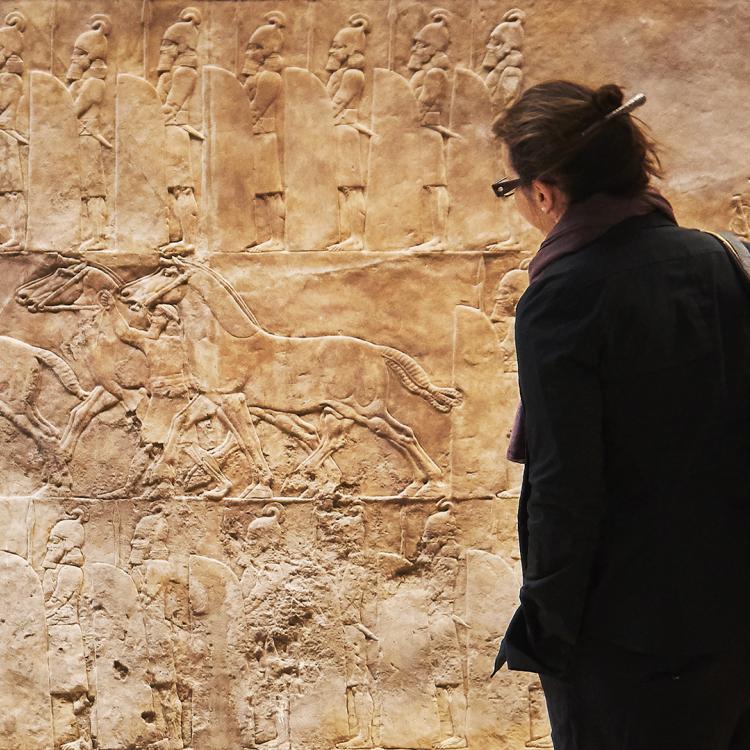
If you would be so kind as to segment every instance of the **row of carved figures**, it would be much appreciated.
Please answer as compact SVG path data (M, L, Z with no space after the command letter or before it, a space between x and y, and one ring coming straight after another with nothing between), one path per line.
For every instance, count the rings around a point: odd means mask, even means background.
M107 115L109 37L115 32L107 15L95 14L74 45L64 85L47 73L30 72L30 134L22 133L18 121L24 85L24 14L12 11L0 31L0 251L162 250L186 254L205 247L213 251L358 250L498 248L512 241L507 224L489 199L497 156L489 139L492 116L519 97L523 76L523 11L510 9L490 35L479 75L453 64L450 55L450 12L432 9L429 22L415 33L409 62L410 81L386 69L375 68L371 121L364 122L363 101L370 69L366 62L370 18L355 13L331 41L325 85L305 69L285 67L283 57L285 14L273 10L250 36L238 74L200 63L198 52L201 12L189 6L162 34L155 89L144 79L124 74L116 76L116 126ZM58 217L50 222L51 205Z
M174 256L153 272L126 283L111 268L89 261L68 261L19 285L15 297L21 308L38 315L37 331L58 325L47 316L64 315L74 323L75 335L58 345L62 355L9 336L0 336L0 415L33 440L44 459L43 478L51 495L69 495L74 487L71 464L76 448L94 419L118 407L127 415L128 430L138 432L138 447L123 485L99 491L101 497L171 496L175 494L200 495L217 500L227 496L269 497L273 494L314 494L329 486L350 485L354 477L344 476L336 460L355 426L390 445L406 460L412 480L399 491L406 496L440 497L451 491L444 473L422 445L409 412L397 419L392 412L393 394L401 388L425 401L434 411L446 415L463 404L462 384L438 385L416 359L406 352L357 337L342 335L302 337L277 335L264 329L234 287L225 278L205 264ZM498 371L512 373L516 370L513 331L515 308L528 283L526 270L513 268L499 279L488 321L495 329ZM256 427L263 423L300 446L302 461L283 481L267 458ZM45 369L78 401L60 425L61 409L50 417L51 398L43 379ZM245 484L235 485L227 476L226 463L238 454L245 467ZM106 462L106 451L96 455Z
M156 505L138 520L131 535L127 564L90 563L85 559L86 513L76 508L51 528L42 565L41 590L35 573L18 557L11 571L28 579L24 629L32 650L46 642L48 659L34 659L27 685L52 697L45 709L18 722L18 732L35 723L39 749L89 750L93 747L216 750L220 747L304 749L337 742L340 748L406 747L415 733L392 723L406 718L387 695L390 690L422 691L432 698L432 712L413 707L426 734L439 749L467 748L468 671L463 580L471 553L459 544L454 505L443 500L427 518L411 560L398 553L370 552L365 544L366 510L362 503L330 500L315 507L316 542L312 550L296 550L283 505L269 504L245 526L240 516L223 524L222 541L230 564L202 556L173 554L175 518ZM400 680L390 665L393 634L382 632L396 612L425 621L424 638L413 634L397 647L406 663L410 649L423 661L416 671ZM552 747L537 684L530 685L530 748ZM491 554L506 586L515 581L509 565ZM321 704L298 708L317 690L329 697ZM0 578L8 574L9 554L0 552ZM323 727L304 738L305 725ZM298 711L314 711L298 723ZM4 643L17 654L23 645Z

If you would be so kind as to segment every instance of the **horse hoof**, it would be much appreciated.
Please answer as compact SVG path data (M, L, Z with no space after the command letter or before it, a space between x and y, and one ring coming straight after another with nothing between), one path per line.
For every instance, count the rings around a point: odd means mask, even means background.
M434 482L428 481L427 483L423 484L421 488L414 493L413 497L433 499L437 500L445 498L449 496L449 488L447 484L443 482Z
M232 484L227 480L214 489L206 490L200 494L201 499L212 501L219 501L226 497L232 488Z
M419 480L413 481L398 493L398 497L418 497L420 492L429 484Z
M242 493L241 497L255 499L266 499L274 497L271 487L267 485L259 483L247 489Z

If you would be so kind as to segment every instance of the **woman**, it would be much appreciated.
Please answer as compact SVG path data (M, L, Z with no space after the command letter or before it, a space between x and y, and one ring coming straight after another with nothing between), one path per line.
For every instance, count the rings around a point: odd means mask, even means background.
M514 190L519 213L547 236L529 267L531 284L517 307L516 337L522 405L511 445L512 457L526 462L519 512L519 535L524 575L519 607L507 629L495 666L541 673L557 750L750 749L750 361L750 294L720 242L709 234L678 227L668 202L649 185L660 164L653 144L629 113L610 116L623 102L622 90L611 84L595 90L560 80L532 87L495 124L496 133L503 142L509 178L493 186L500 197Z

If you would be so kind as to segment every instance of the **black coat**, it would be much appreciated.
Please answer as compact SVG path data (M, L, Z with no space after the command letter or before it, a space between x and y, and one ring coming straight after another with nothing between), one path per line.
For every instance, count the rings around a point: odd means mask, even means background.
M506 661L511 669L564 674L579 638L594 638L649 654L709 653L750 637L750 293L717 238L675 225L659 212L622 221L593 243L550 264L524 294L517 308L516 338L521 396L525 407L528 457L519 505L518 525L523 574L521 605L509 625L495 667Z

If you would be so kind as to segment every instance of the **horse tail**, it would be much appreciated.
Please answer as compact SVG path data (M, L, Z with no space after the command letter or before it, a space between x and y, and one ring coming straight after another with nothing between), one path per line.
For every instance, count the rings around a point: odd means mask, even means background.
M454 407L460 405L463 400L463 394L459 389L448 387L438 387L431 383L426 372L414 358L396 349L389 347L380 347L382 355L389 369L395 373L404 387L409 391L419 396L428 402L438 411L447 413Z
M82 400L86 398L88 394L82 387L73 369L58 355L48 350L32 346L33 354L36 359L51 369L59 381L68 391Z

